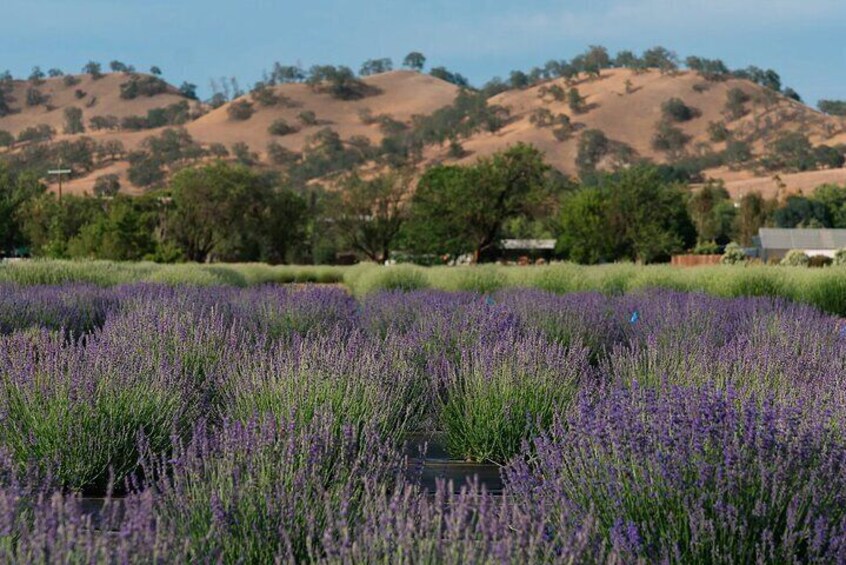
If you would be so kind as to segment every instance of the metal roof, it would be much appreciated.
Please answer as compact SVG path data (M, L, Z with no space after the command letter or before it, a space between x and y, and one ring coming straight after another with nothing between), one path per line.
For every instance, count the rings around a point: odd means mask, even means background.
M846 248L846 229L808 229L760 228L759 233L762 249L770 249L830 250Z
M555 239L504 239L500 241L501 248L509 250L551 250L555 249L556 241Z

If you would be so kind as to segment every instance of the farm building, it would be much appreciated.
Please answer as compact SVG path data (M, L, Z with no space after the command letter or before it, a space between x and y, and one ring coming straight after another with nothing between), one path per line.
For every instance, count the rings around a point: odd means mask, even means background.
M541 259L550 260L554 254L556 243L556 239L504 239L500 241L499 250L501 259L516 261L524 261Z
M791 250L799 250L810 256L821 256L833 257L838 249L846 248L846 229L840 229L760 228L756 243L758 250L758 255L763 261L780 260Z

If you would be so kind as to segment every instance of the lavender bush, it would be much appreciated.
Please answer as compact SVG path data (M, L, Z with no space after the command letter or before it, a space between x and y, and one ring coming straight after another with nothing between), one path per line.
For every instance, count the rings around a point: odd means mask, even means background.
M561 421L533 441L531 455L514 461L507 471L509 491L534 507L560 507L568 522L592 514L614 548L657 561L737 563L741 562L842 561L846 554L846 450L841 431L824 418L806 419L798 407L780 405L764 398L739 399L733 390L718 391L710 387L677 388L660 393L637 387L612 391L599 401L584 400L577 415L567 422Z

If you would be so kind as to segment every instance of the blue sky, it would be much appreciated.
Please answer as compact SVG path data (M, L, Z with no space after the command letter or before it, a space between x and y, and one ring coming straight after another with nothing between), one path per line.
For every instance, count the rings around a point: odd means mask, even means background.
M495 76L578 54L589 44L602 44L613 52L626 48L639 51L660 43L683 56L691 54L722 59L733 68L753 64L779 71L785 85L794 87L813 106L819 98L846 98L846 0L518 0L432 0L416 2L408 0L313 0L297 2L282 0L2 0L0 23L0 70L8 68L17 76L28 75L33 65L77 71L90 59L107 63L115 58L145 69L158 64L172 83L187 80L199 85L201 95L208 95L210 77L236 76L244 88L254 83L276 61L309 65L316 63L346 64L357 70L363 59L390 56L397 62L411 49L424 52L432 65L444 65L467 76L476 86Z

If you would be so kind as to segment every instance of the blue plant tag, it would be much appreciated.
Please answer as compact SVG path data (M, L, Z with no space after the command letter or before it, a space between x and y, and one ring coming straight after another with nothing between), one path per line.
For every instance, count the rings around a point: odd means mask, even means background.
M632 324L636 323L639 319L639 313L636 309L632 314L630 320L629 320L631 324Z
M495 303L494 299L490 296L489 295L485 297L485 301L488 306L492 306L496 304Z

